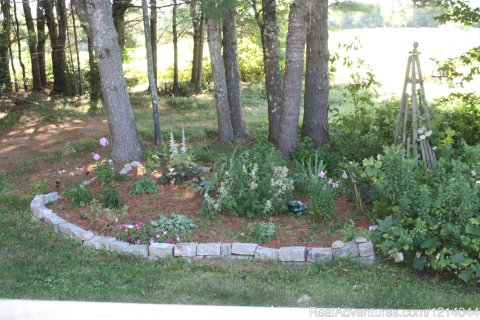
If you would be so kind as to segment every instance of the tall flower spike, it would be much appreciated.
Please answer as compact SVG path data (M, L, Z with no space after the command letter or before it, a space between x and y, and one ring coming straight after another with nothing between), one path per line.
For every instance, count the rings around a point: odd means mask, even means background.
M186 140L184 128L182 128L182 137L181 152L183 156L185 156L187 151Z
M176 155L178 154L178 150L172 131L170 134L170 148L169 150L172 155Z

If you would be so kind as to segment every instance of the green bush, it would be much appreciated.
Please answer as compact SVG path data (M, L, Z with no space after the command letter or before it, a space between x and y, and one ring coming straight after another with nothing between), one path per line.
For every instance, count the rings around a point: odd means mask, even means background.
M399 253L415 268L437 271L452 271L465 282L475 283L480 276L480 181L477 175L480 159L480 146L472 147L464 145L453 157L440 159L435 167L429 169L421 161L418 166L415 159L407 158L401 147L385 148L384 156L379 159L375 170L369 172L373 185L378 190L379 198L374 205L381 203L385 218L378 220L378 229L375 235L377 247L383 254L398 257Z
M108 161L105 161L105 162L97 164L97 172L98 178L101 184L104 185L110 185L116 176L115 168L114 168L113 164Z
M123 201L116 186L112 184L113 185L102 186L100 190L100 201L103 207L107 209L116 209L122 207L123 203Z
M130 194L135 195L155 194L159 192L159 188L153 180L146 177L145 177L130 186Z
M189 234L196 226L192 220L188 216L181 214L173 213L169 216L160 216L158 220L154 221L151 221L150 226L149 233L156 236L158 234L167 236L170 238L175 238L176 242L180 241L180 238L185 236Z
M278 151L267 142L257 144L250 150L244 152L237 156L235 154L217 169L217 184L214 192L204 194L203 212L210 216L224 209L228 210L240 215L245 215L250 218L263 215L268 215L275 211L282 212L287 209L287 202L291 199L293 188L293 181L288 175L288 170Z
M276 228L275 224L271 221L270 222L266 222L256 223L252 224L249 228L249 234L254 240L255 241L264 242L268 242L273 240L275 236Z
M81 208L85 206L93 200L93 195L92 191L85 189L83 185L77 185L76 187L68 190L65 190L63 194L66 198L69 198L71 202L69 206L71 208Z

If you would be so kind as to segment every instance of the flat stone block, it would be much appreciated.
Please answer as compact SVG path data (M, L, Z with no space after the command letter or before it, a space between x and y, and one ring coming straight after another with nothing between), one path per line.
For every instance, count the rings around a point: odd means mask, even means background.
M174 256L179 257L192 257L197 255L197 247L198 243L179 243L174 245Z
M124 249L123 252L124 254L129 255L135 256L143 258L147 258L148 256L148 246L146 245L130 245Z
M357 237L355 240L356 243L358 244L368 242L368 241L369 240L364 237Z
M332 249L330 248L307 248L307 261L310 262L327 262L332 261L333 257Z
M279 249L264 247L258 246L255 252L255 259L262 259L277 260L279 257Z
M63 218L61 218L55 214L53 213L44 217L44 222L47 224L52 226L57 233L58 231L58 226L66 222Z
M70 229L70 237L77 241L81 242L89 240L93 238L94 237L94 233L92 231L88 231L81 228L82 227L75 226Z
M109 243L109 251L117 253L122 254L125 249L130 245L129 243L117 240L116 240Z
M255 257L252 256L240 255L226 255L228 256L224 256L223 259L230 260L251 260Z
M129 164L133 167L137 167L142 164L138 161L134 161Z
M173 256L174 245L173 244L161 243L153 243L153 244L149 246L149 258L154 259L159 258L163 258L169 256Z
M46 204L45 195L39 194L40 195L36 195L31 202L31 206L33 205L37 205L44 206Z
M254 243L233 243L232 246L232 253L233 255L237 255L254 256L256 250L258 246L258 244Z
M375 256L371 256L365 257L360 256L359 259L360 262L367 265L372 265L375 261Z
M119 174L124 175L125 175L129 172L124 168L122 168L119 172Z
M305 261L306 257L306 251L305 247L301 246L295 246L291 247L283 247L279 249L279 257L280 261L289 262L301 262Z
M124 167L127 171L127 172L132 170L133 169L131 164L128 163L124 165Z
M371 241L367 241L369 242L361 243L358 245L359 249L359 255L362 257L366 257L373 256L375 255L373 243Z
M109 250L109 244L114 241L116 241L117 240L113 237L94 236L93 238L89 240L84 242L83 244L88 247L97 250L103 250L101 249Z
M39 206L41 207L36 207L32 208L32 215L39 219L44 219L45 217L46 216L52 214L53 212L52 210L47 208L43 206Z
M221 255L224 256L231 255L232 253L232 244L230 243L222 243L221 246Z
M345 245L346 244L342 241L340 240L338 240L332 243L332 249L339 249L344 247Z
M71 236L71 229L72 229L78 226L75 225L67 222L63 223L58 225L58 229L59 233L63 235L68 238L72 237Z
M338 249L332 248L334 258L341 258L356 257L360 254L359 253L358 247L354 240L346 243L344 247Z
M200 256L217 256L221 255L221 243L199 243L197 247L197 255Z
M45 198L45 202L48 203L56 201L60 199L59 194L56 192L53 192L49 193L44 196Z

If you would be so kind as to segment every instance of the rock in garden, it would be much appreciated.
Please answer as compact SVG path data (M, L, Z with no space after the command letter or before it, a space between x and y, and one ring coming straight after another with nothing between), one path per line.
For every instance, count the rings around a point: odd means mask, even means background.
M123 253L125 249L129 246L129 243L121 241L116 240L109 243L109 251L114 252L119 254Z
M150 259L163 258L170 256L171 258L173 255L174 246L173 244L161 243L154 243L149 246L149 257Z
M362 257L367 257L374 256L374 249L373 244L371 241L367 241L369 242L361 243L358 245L359 249L359 255Z
M369 226L368 232L369 230L369 232L374 231L378 229L378 225L373 225L375 226Z
M307 248L307 261L310 262L327 262L332 260L333 258L332 248Z
M221 252L221 243L202 243L197 245L197 255L200 256L220 256Z
M303 295L297 300L297 304L302 304L307 303L311 301L311 297L309 295L305 294Z
M355 240L356 243L358 244L363 243L365 243L369 240L364 237L357 237Z
M67 222L62 218L61 218L55 214L53 212L52 214L45 216L44 219L45 223L46 223L52 226L57 233L58 231L58 226L61 224Z
M179 243L174 245L174 256L179 257L191 257L196 256L197 252L197 247L198 243Z
M254 256L256 250L258 246L258 244L252 243L233 243L232 246L232 254L235 255L239 255Z
M392 257L396 263L399 263L403 261L404 259L403 253L399 252L394 252L396 253L393 253Z
M345 245L346 244L342 241L340 240L338 240L332 243L332 249L339 249L344 247Z
M89 248L91 248L97 250L109 250L109 244L114 241L116 241L117 240L113 237L94 236L93 238L89 240L84 242L83 245Z
M147 245L130 245L124 249L123 252L123 253L127 255L131 255L143 258L147 258L148 256L148 249Z
M122 168L119 172L120 175L125 175L129 172L124 168Z
M356 243L354 241L350 241L350 242L345 243L343 247L337 249L332 247L333 256L337 258L344 258L355 257L359 255L358 247Z
M142 164L138 161L134 161L129 164L133 167L137 167Z
M43 219L48 215L52 214L53 212L52 210L42 206L40 207L34 207L32 210L32 215L39 219Z
M53 202L59 200L59 198L60 198L58 193L56 192L52 192L45 195L45 202L48 203Z
M293 246L291 247L283 247L279 249L279 259L280 261L289 262L301 262L305 261L306 257L305 256L306 251L305 247L301 246Z
M134 168L128 163L126 164L125 164L123 168L127 170L128 173L130 171Z
M231 255L232 253L232 244L230 243L222 243L221 246L221 255L224 256Z
M279 249L264 247L258 246L255 252L255 259L260 259L277 260L279 257Z

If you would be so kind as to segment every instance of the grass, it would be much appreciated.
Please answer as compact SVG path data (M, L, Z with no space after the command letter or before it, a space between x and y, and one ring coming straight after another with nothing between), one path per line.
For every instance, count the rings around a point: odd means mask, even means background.
M154 262L119 256L105 252L91 252L73 241L62 238L43 225L32 222L28 207L30 196L0 196L0 217L3 227L0 236L0 297L5 298L136 302L147 303L227 305L280 306L297 306L296 301L303 293L313 297L309 305L320 307L392 308L477 307L480 296L478 289L465 286L456 281L446 281L414 272L409 269L382 263L367 267L351 262L332 263L307 266L282 264L273 262L219 261L190 262L186 260L170 259Z

